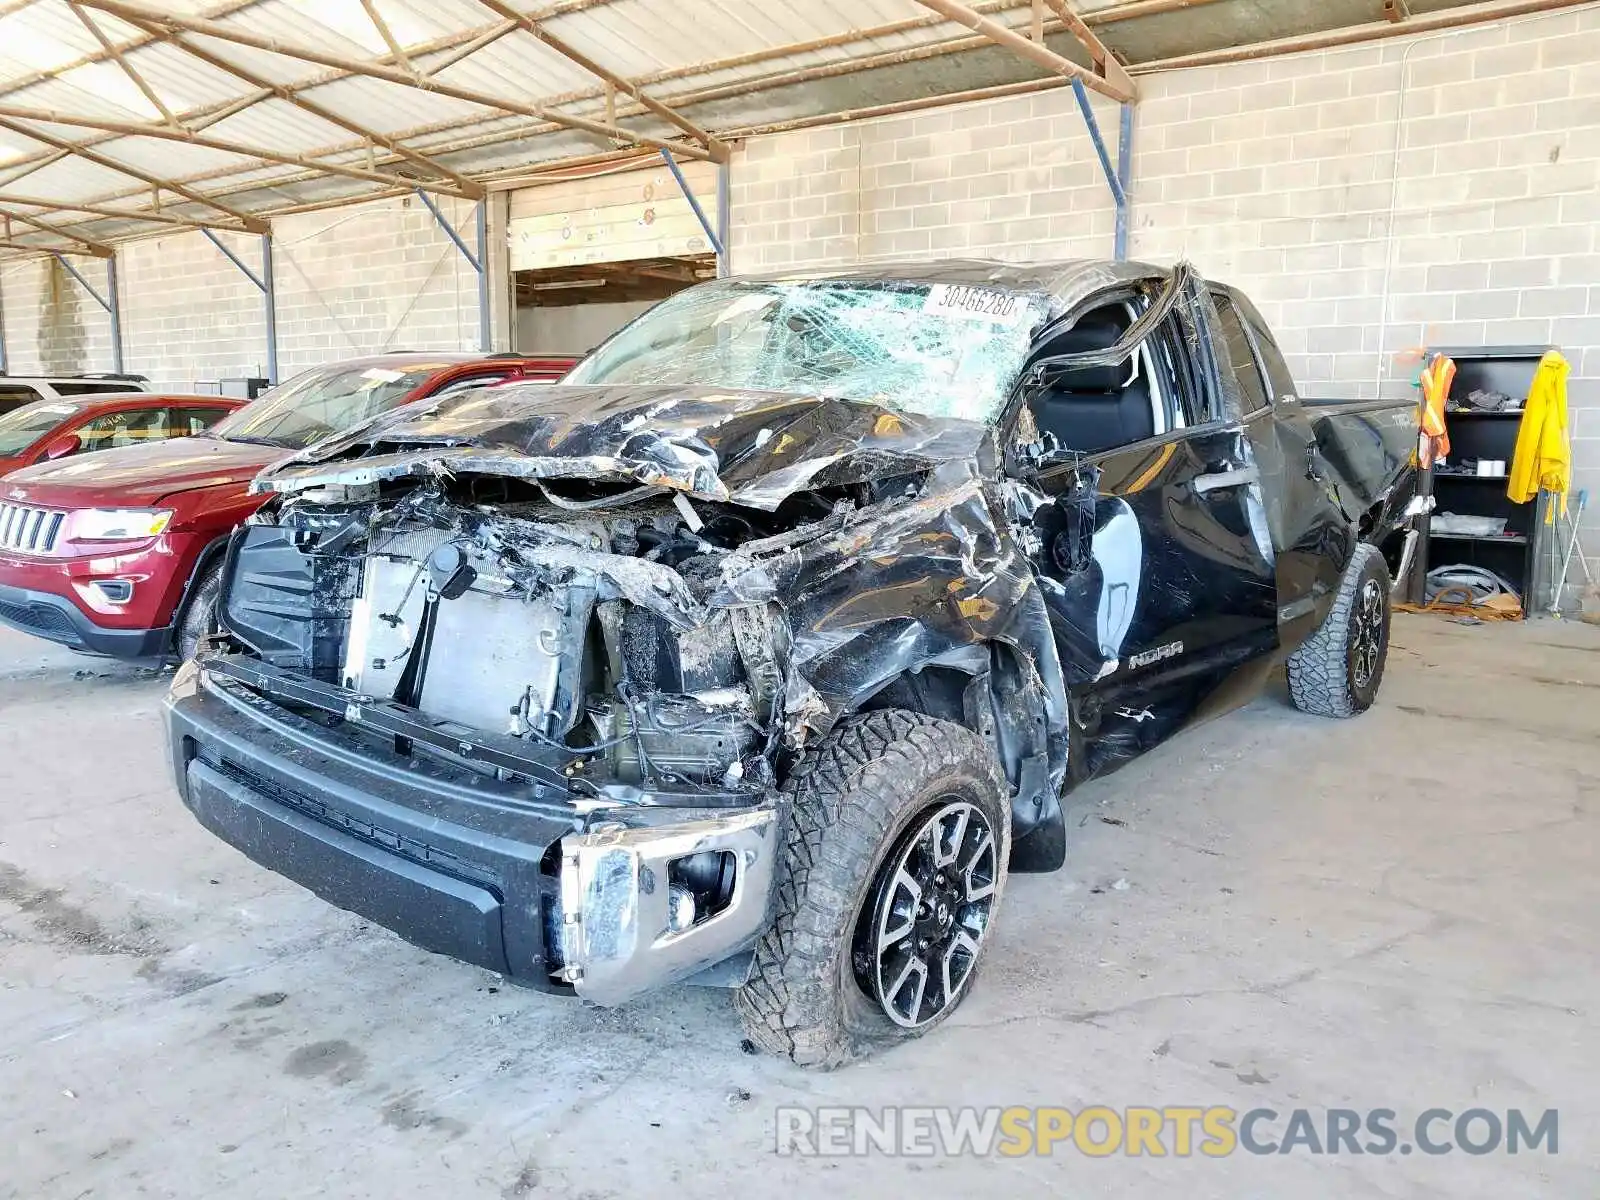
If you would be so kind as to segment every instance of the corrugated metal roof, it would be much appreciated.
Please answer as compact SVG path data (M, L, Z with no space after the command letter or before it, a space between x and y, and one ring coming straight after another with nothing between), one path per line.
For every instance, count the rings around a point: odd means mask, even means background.
M686 132L620 93L608 118L607 82L574 58L589 59L714 134L1045 78L1043 68L910 0L509 0L574 57L520 27L508 33L501 0L371 0L382 29L361 0L81 0L77 11L64 0L35 0L0 17L0 123L0 188L0 211L33 213L102 241L170 228L131 218L21 205L7 194L138 210L151 204L150 175L249 214L335 202L417 182L459 192L459 178L535 171L656 138L695 149ZM1376 0L1088 0L1077 6L1120 57L1131 63L1379 19ZM993 20L1026 32L1033 0L962 0ZM221 148L154 137L137 129L165 121L163 108ZM161 212L226 223L228 216L165 190ZM29 128L136 171L129 175L24 136ZM1088 57L1052 16L1046 46L1081 63ZM562 115L612 125L614 134L565 128ZM327 173L330 163L385 176L377 180ZM312 159L312 167L261 160L256 152ZM26 244L70 248L50 235L29 234ZM1417 11L1451 5L1452 0L1418 0ZM49 123L16 115L23 110L52 113ZM69 115L116 128L62 124ZM264 94L250 76L290 94ZM118 49L106 52L90 23ZM327 120L290 100L328 112Z

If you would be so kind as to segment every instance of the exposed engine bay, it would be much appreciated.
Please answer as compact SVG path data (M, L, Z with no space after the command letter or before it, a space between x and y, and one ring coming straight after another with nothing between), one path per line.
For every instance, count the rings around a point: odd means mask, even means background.
M267 663L330 687L324 708L358 724L375 701L413 710L440 729L465 729L523 749L509 760L473 750L474 737L394 737L408 753L439 753L504 778L548 779L557 770L573 795L604 803L672 803L674 794L746 803L775 785L784 761L855 697L839 692L832 652L857 641L850 658L869 688L895 676L897 647L882 645L870 606L843 621L828 592L847 583L845 555L908 523L926 543L929 525L963 520L960 507L921 498L935 471L796 493L771 510L699 499L662 487L482 477L317 488L282 498L247 528L236 544L223 629ZM806 618L805 593L813 589L829 611L825 619ZM979 502L983 493L969 476L960 489ZM960 589L937 586L959 613ZM889 602L908 619L899 588ZM517 757L545 770L518 771Z

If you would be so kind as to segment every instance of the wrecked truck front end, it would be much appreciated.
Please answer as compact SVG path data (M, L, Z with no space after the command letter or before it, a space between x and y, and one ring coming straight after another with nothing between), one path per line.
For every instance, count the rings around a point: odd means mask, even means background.
M694 974L745 949L764 926L780 808L770 768L772 698L749 681L729 611L710 611L673 567L612 549L638 533L637 517L610 523L538 504L486 513L427 485L368 503L295 497L240 533L230 551L220 642L184 670L169 707L180 788L200 821L265 865L422 945L541 986L572 986L597 1003L619 1003L647 987Z
M1051 820L1065 762L1060 680L1043 605L999 511L991 434L983 424L898 413L872 405L750 390L570 388L467 394L317 448L263 480L278 496L230 547L219 639L181 674L168 707L179 788L200 822L259 862L422 946L540 985L611 1005L676 979L738 986L766 918L783 828L785 770L837 720L911 675L941 682L951 706L977 708L1007 747L1021 835ZM997 666L996 646L1018 651Z

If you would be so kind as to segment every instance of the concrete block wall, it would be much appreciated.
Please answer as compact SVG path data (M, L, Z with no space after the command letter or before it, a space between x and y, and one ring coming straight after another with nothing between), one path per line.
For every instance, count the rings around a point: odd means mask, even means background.
M273 223L280 377L335 359L394 350L473 350L478 346L477 277L418 198L406 197L276 219ZM153 386L184 391L203 381L266 375L265 315L261 293L199 232L181 232L122 245L118 250L125 369L150 376ZM54 260L27 260L0 270L0 296L12 374L45 373L52 330L40 323L50 292ZM107 371L113 369L109 320L103 309L78 291L69 330L81 326L77 355L56 354L56 370ZM218 236L259 275L261 262L260 237L222 233ZM440 207L471 245L473 204L440 196ZM95 259L73 260L103 293L104 267Z
M1140 78L1132 173L1132 255L1164 264L1186 256L1207 275L1244 287L1259 303L1307 396L1409 395L1419 347L1432 344L1558 344L1570 360L1574 479L1600 505L1600 61L1600 6L1462 30ZM1113 207L1071 93L1061 90L750 140L734 161L732 253L738 272L882 258L971 254L1009 259L1110 255ZM1583 545L1600 575L1600 511L1585 517ZM1115 108L1095 99L1100 127L1114 140Z
M10 262L0 269L0 318L3 322L8 372L14 376L113 370L110 316L54 258L36 258ZM102 260L74 256L73 264L103 297L108 295L106 270Z

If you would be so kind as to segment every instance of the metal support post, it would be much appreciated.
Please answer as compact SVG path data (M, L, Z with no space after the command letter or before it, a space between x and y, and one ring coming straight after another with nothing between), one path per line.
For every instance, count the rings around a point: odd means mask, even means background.
M479 336L480 350L487 352L493 348L493 337L491 324L489 263L488 252L489 243L488 226L488 195L477 203L475 214L478 272Z
M670 151L663 147L660 153L716 254L719 261L719 274L723 273L721 265L726 256L725 244L711 224ZM723 190L719 177L719 194L718 205L720 210L722 202L721 195Z
M279 366L273 244L271 232L261 235L263 293L267 352L267 377L269 386L276 386L279 381Z
M717 164L717 225L721 249L717 258L717 272L719 277L725 277L731 274L730 234L731 228L731 169L728 161Z
M1131 185L1132 147L1134 108L1133 104L1121 104L1117 174L1121 192L1121 198L1117 205L1114 250L1114 257L1120 261L1127 259L1129 251L1130 202L1129 195Z
M109 315L113 345L113 360L115 372L123 372L123 359L117 278L114 257L106 259L108 294L103 296L61 251L52 250L51 254L72 277Z
M1071 86L1073 91L1114 201L1120 232L1126 221L1127 195L1121 175L1124 164L1131 166L1126 157L1117 167L1113 166L1085 87L1079 79L1074 78ZM1129 106L1123 105L1123 136L1131 141L1131 119ZM1125 242L1125 234L1119 232L1119 243ZM1125 253L1125 244L1116 257L1122 258Z
M478 203L475 216L477 251L476 255L452 224L448 221L435 201L426 191L419 187L415 191L437 223L478 276L479 330L480 349L487 351L493 347L489 303L489 282L486 268L488 244L486 198Z
M267 349L267 375L269 386L278 383L278 356L272 246L271 234L262 234L262 271L258 275L209 228L201 227L200 232L262 293L264 301Z
M114 255L106 260L108 302L107 306L110 322L113 353L113 370L120 375L124 370L123 338L121 325L117 259Z

